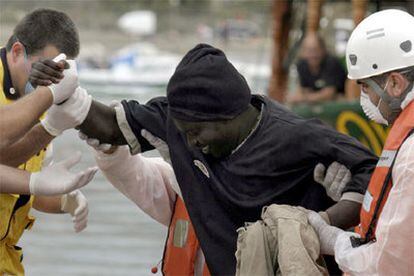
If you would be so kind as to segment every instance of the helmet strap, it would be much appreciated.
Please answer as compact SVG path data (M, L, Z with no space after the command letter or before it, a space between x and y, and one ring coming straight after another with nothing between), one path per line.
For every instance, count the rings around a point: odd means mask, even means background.
M370 78L366 80L366 82L373 90L389 107L391 111L391 113L387 119L388 123L392 124L401 112L402 111L401 106L401 104L404 99L406 95L406 94L411 90L407 89L400 98L397 98L389 96L387 92L382 88L373 80Z

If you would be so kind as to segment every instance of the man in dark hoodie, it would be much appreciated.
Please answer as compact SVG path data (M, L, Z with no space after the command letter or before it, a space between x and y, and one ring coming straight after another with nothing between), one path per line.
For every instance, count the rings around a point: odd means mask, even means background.
M134 101L123 101L121 105L113 108L94 101L85 120L80 127L81 131L88 136L113 145L129 145L132 154L154 149L141 134L143 128L166 142L169 147L171 161L182 195L211 274L220 275L234 275L236 266L235 255L237 234L236 229L248 221L255 221L259 219L263 207L274 203L294 205L317 211L326 211L325 215L332 225L344 228L357 224L360 205L371 173L375 166L377 158L353 138L343 135L315 120L305 120L292 113L279 104L264 96L252 95L245 80L227 59L222 50L201 43L188 52L178 66L167 87L167 97L154 98L144 105ZM342 199L336 204L327 195L323 187L313 181L314 166L321 162L327 165L334 161L344 164L352 173L352 178L343 191ZM45 71L45 62L34 65L35 70Z

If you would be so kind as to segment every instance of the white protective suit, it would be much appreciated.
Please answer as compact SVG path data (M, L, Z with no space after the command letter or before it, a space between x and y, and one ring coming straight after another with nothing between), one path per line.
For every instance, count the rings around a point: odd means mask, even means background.
M98 166L102 172L115 188L135 203L143 211L158 222L166 226L169 226L172 214L176 196L182 197L174 172L171 166L161 158L148 158L141 155L142 154L131 155L128 146L121 146L112 154L106 154L95 151L95 158ZM202 275L204 262L204 256L200 248L196 258L195 267L195 275Z
M378 221L376 229L376 242L369 243L356 248L352 248L349 237L356 234L349 232L344 232L339 235L334 248L336 261L344 272L354 275L414 275L414 135L411 135L402 145L397 156L392 172L393 185ZM413 100L414 93L411 93L402 104L403 109L407 104Z

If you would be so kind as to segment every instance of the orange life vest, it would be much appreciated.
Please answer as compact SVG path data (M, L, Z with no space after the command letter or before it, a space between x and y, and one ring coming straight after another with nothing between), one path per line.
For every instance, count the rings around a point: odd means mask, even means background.
M177 196L173 213L169 228L162 264L162 271L164 275L171 276L179 275L181 276L194 275L196 258L197 252L200 247L199 242L197 238L184 203L182 199ZM203 276L209 276L210 274L206 265L204 263L203 272Z
M389 133L383 150L373 174L370 180L368 188L365 194L362 208L360 214L360 224L356 227L355 231L362 236L355 246L364 243L375 240L375 231L378 219L381 213L390 191L393 185L392 178L392 170L398 151L403 143L414 131L414 100L403 110L394 123Z

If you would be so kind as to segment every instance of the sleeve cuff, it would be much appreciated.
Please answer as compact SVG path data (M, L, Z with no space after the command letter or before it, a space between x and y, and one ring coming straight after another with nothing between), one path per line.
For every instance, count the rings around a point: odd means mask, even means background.
M115 107L116 117L118 124L119 127L124 137L127 142L130 149L131 154L136 154L141 152L141 146L137 138L133 132L126 118L125 110L124 109L122 105L119 105Z
M354 201L352 202L362 203L363 201L364 195L356 192L347 192L343 194L340 200L340 201L343 200Z

